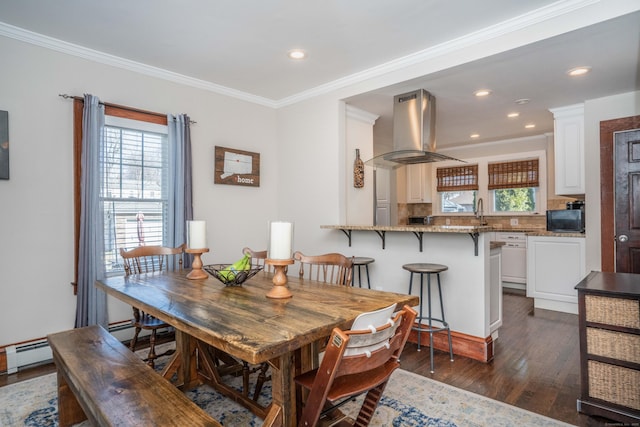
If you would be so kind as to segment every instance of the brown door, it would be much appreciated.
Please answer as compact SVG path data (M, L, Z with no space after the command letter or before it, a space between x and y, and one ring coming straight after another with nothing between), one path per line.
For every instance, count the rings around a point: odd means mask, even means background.
M616 272L640 273L640 130L631 130L633 131L618 132L614 134L615 156L615 225L616 247Z

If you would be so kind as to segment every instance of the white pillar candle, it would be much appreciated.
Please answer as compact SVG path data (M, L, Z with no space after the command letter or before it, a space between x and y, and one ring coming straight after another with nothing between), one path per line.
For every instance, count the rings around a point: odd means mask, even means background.
M291 259L292 251L291 253L293 233L293 224L289 222L274 222L276 221L270 223L270 241L268 258L278 260Z
M193 249L200 249L207 248L206 231L206 221L187 221L188 237L188 248Z

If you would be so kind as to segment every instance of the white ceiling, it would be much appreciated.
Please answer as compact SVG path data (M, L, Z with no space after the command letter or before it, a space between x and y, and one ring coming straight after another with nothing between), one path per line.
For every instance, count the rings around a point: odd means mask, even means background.
M129 68L144 68L146 73L169 74L218 91L268 105L279 106L345 80L352 81L381 66L470 34L578 0L456 0L327 0L320 2L297 0L182 0L111 0L22 0L0 2L0 34L110 63L125 62ZM552 130L552 118L548 109L608 95L639 90L640 12L631 14L488 58L350 99L349 103L381 116L377 122L384 136L389 128L393 95L423 87L437 97L437 138L439 147L467 143L471 132L479 133L482 141L515 137ZM594 67L589 75L570 81L564 73L569 68L585 64ZM505 116L518 98L530 98L532 102L519 108L520 119L507 121ZM308 60L292 61L285 55L292 48L304 48L308 53ZM473 99L472 92L482 86L493 90L492 96L482 100ZM535 131L523 131L524 122L536 122Z

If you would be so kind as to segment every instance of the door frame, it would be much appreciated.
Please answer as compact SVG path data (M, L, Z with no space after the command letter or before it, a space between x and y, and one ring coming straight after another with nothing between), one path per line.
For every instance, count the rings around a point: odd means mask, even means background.
M616 268L615 251L615 175L614 153L615 151L614 140L614 133L627 130L640 129L640 115L610 120L600 122L600 177L601 183L600 188L601 210L601 270L604 272L615 272Z

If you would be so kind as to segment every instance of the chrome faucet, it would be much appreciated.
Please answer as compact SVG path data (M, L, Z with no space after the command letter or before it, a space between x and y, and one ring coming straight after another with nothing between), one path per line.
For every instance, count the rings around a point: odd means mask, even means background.
M483 204L483 199L479 197L476 203L475 218L476 218L480 220L480 225L483 226L487 225L487 222L484 217Z

